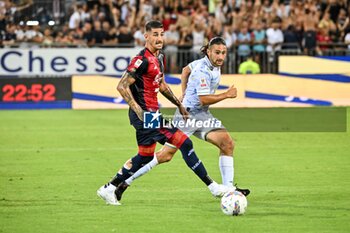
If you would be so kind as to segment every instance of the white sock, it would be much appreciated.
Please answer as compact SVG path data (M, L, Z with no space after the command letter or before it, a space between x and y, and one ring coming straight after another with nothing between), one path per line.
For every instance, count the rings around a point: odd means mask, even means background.
M227 186L233 186L234 170L234 163L233 156L221 155L220 154L219 161L219 165L222 178L222 183Z
M158 161L156 155L154 155L153 159L148 163L138 170L130 177L126 180L124 181L129 185L131 185L132 182L139 177L147 173L154 167L157 165L158 165Z
M213 192L217 186L218 184L214 181L209 185L207 186L210 191Z

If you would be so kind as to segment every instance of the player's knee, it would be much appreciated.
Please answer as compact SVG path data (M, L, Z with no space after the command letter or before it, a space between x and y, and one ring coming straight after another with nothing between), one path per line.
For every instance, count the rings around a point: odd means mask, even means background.
M158 162L159 163L165 163L171 161L173 157L173 154L169 153L158 153L160 154L156 154Z
M226 155L232 155L234 150L235 144L231 137L229 136L227 137L223 140L222 141L220 144L220 150Z

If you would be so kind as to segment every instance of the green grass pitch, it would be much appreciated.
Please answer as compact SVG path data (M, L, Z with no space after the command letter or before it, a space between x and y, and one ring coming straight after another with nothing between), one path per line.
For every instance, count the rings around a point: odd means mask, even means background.
M43 111L0 111L0 232L12 233L67 232L97 233L116 232L258 232L350 232L350 131L348 126L347 133L231 133L236 142L235 159L235 181L243 187L249 187L252 192L248 199L249 204L246 215L237 217L226 216L221 213L220 200L212 197L208 190L184 163L179 152L170 163L157 167L148 174L137 180L125 193L122 206L108 206L96 196L96 190L113 176L122 165L124 161L136 153L136 143L134 129L129 125L126 110L92 110L88 111L58 110L47 110ZM204 163L210 175L220 183L217 149L213 146L193 138L194 145L198 155Z

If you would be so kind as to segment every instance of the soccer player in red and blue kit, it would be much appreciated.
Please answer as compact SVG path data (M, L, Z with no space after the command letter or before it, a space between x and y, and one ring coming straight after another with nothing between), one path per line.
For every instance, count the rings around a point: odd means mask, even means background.
M210 178L203 164L198 158L193 148L192 142L183 132L176 128L163 127L162 125L158 128L144 128L144 112L154 112L158 113L159 108L157 96L158 92L162 93L166 98L178 107L180 113L186 118L188 113L184 107L165 82L164 77L164 56L161 52L163 45L163 41L164 31L162 23L158 21L150 21L145 26L145 35L146 43L145 47L137 56L133 58L119 83L117 88L120 93L129 106L129 116L130 122L136 130L136 135L138 146L138 154L126 162L113 179L109 182L101 187L97 192L98 196L105 200L107 204L116 205L120 204L115 193L117 186L121 184L134 173L144 165L152 161L155 154L156 141L171 148L176 148L180 150L187 165L208 187L211 192L214 196L221 196L228 191L228 187L218 184ZM161 151L156 153L162 153L162 149Z

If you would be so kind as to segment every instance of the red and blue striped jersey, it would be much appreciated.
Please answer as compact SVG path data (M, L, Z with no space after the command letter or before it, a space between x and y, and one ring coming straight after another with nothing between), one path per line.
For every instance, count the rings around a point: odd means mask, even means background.
M159 91L160 82L163 77L164 71L164 65L165 61L164 54L160 52L158 57L153 54L146 48L141 50L138 55L134 57L130 63L127 68L127 72L136 80L130 87L130 89L135 100L140 106L144 110L153 112L158 110L159 108L157 95Z

